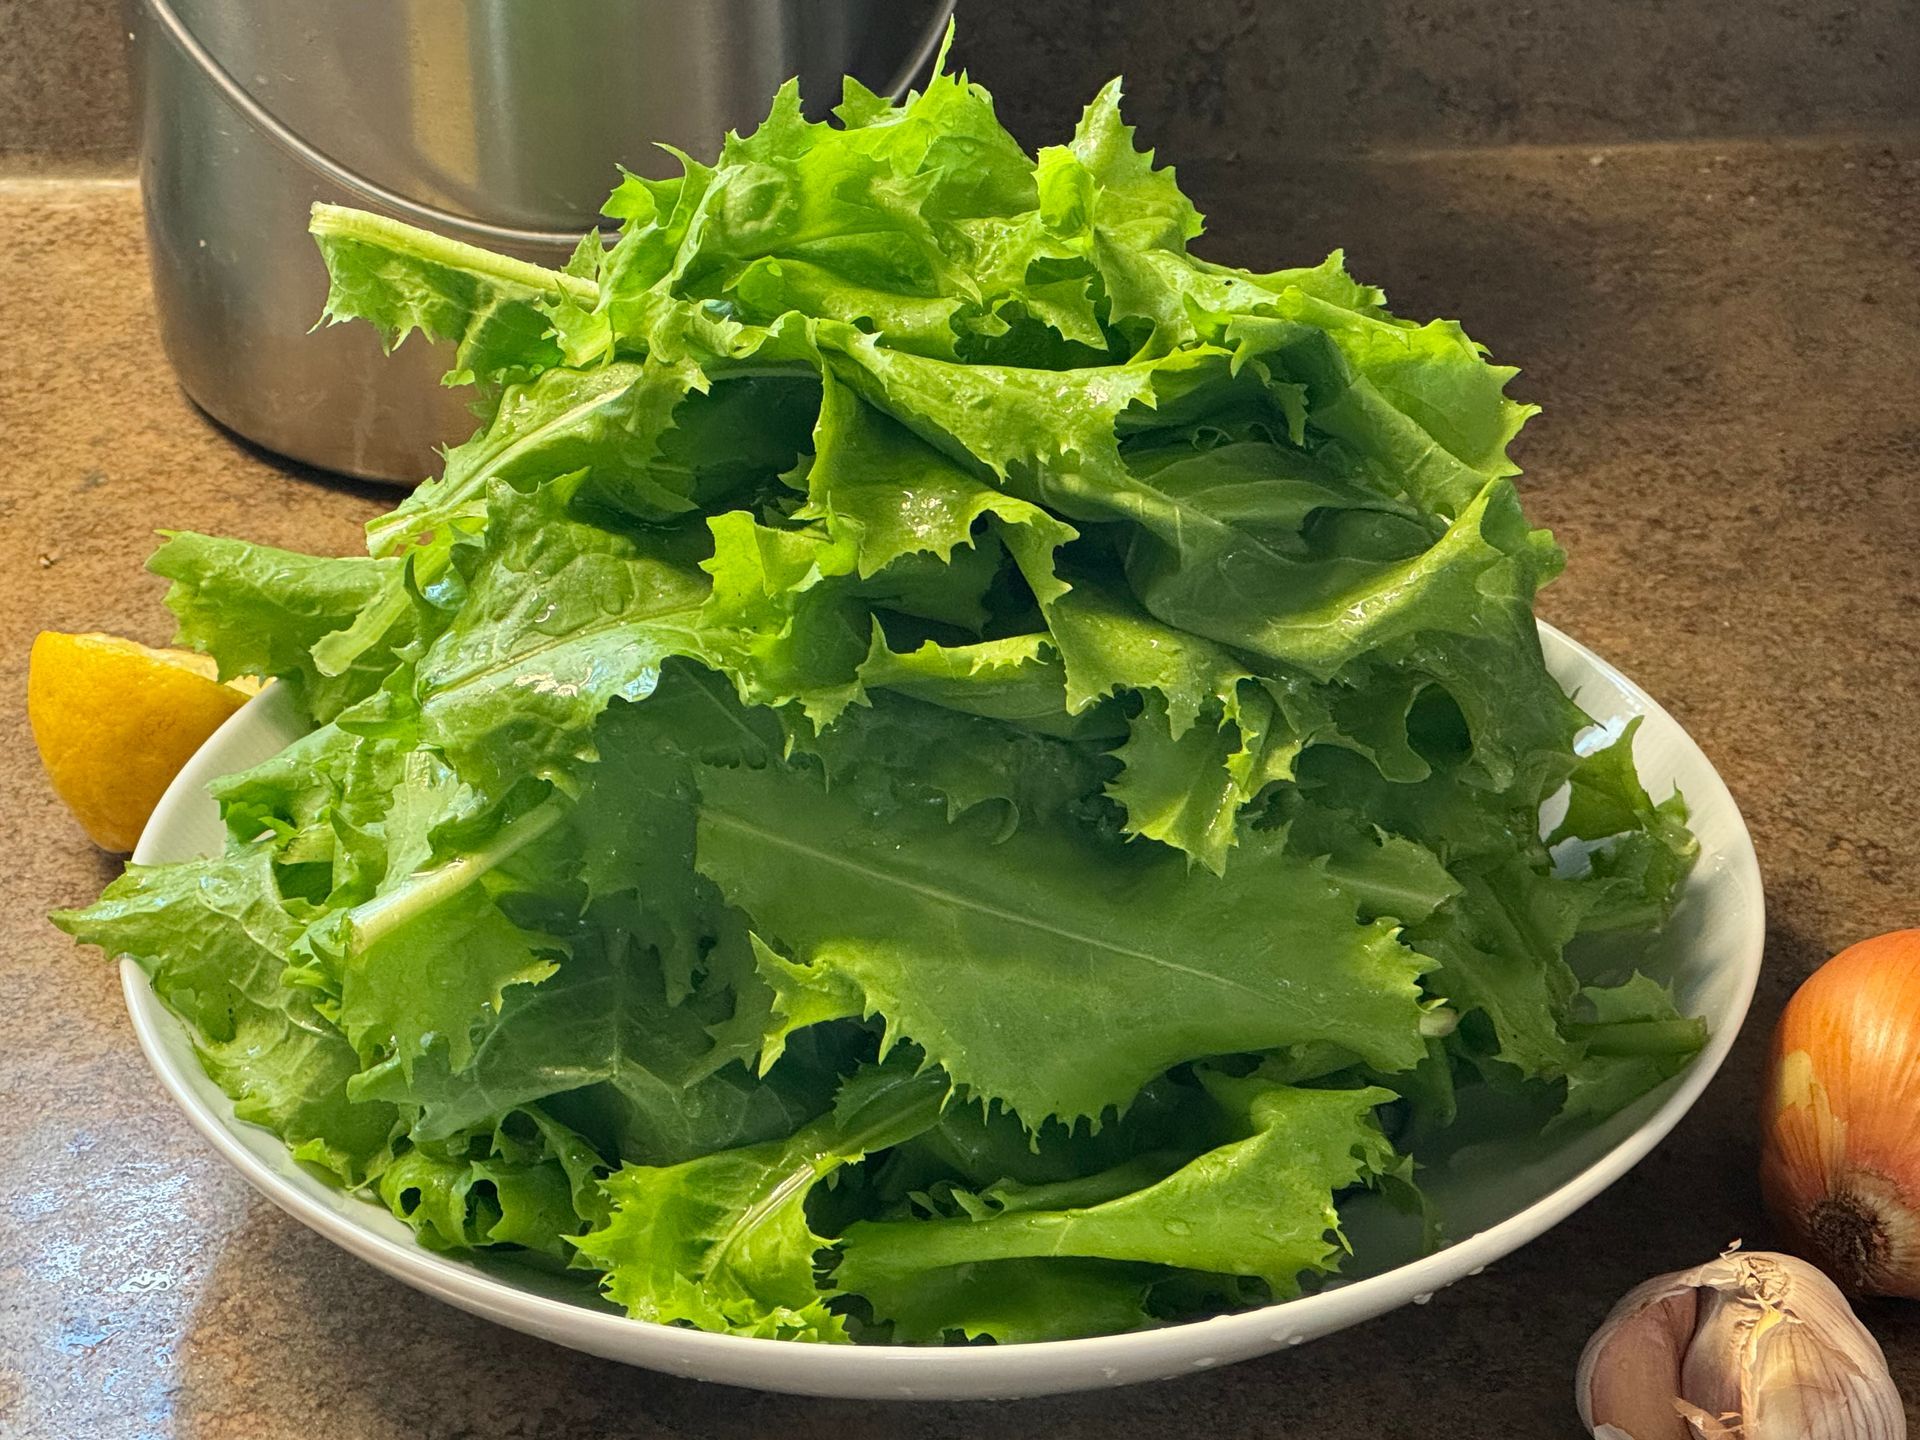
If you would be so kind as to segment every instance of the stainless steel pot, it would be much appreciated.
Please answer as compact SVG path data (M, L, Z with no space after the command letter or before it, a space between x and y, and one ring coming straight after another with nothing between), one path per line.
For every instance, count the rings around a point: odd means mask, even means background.
M779 82L797 74L810 110L834 104L845 72L883 93L900 94L929 60L955 0L274 0L128 0L141 135L140 170L155 299L165 348L187 393L216 420L265 447L304 462L364 477L413 483L435 469L435 448L464 438L474 426L462 394L439 386L447 355L416 340L387 358L369 326L313 327L325 301L325 273L305 226L312 201L357 204L536 261L558 264L595 217L622 164L641 173L668 173L675 167L651 142L664 141L709 159L723 131L757 122Z

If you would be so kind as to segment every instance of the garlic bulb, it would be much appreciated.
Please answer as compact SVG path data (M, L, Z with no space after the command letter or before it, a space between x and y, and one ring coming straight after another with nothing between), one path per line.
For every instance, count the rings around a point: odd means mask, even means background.
M1576 1379L1576 1400L1582 1421L1598 1440L1905 1440L1905 1411L1880 1349L1832 1282L1807 1262L1782 1254L1728 1252L1714 1262L1647 1281L1622 1298L1583 1350Z
M1920 1296L1920 930L1906 930L1855 944L1822 966L1790 1000L1774 1036L1762 1106L1762 1189L1769 1211L1783 1227L1791 1247L1821 1265L1847 1293Z

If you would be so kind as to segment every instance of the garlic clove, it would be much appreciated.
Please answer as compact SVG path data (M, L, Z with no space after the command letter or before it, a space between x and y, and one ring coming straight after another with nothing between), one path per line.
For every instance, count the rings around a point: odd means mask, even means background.
M1760 1417L1744 1431L1746 1440L1847 1440L1874 1433L1870 1424L1875 1405L1870 1381L1854 1363L1802 1325L1784 1322L1773 1325L1758 1341L1752 1391L1741 1411Z
M1676 1395L1704 1416L1745 1418L1767 1408L1760 1397L1766 1386L1755 1374L1757 1331L1768 1312L1749 1303L1742 1291L1728 1292L1709 1286L1695 1292L1701 1296L1695 1327L1687 1338Z
M1628 1440L1693 1440L1693 1436L1673 1406L1673 1397L1681 1393L1680 1372L1685 1353L1685 1338L1693 1332L1698 1293L1690 1288L1675 1288L1664 1277L1637 1288L1620 1303L1582 1355L1576 1389L1581 1418L1590 1430L1610 1426Z
M1663 1276L1637 1287L1616 1306L1582 1353L1575 1394L1582 1420L1593 1434L1612 1440L1906 1440L1905 1412L1879 1347L1826 1276L1805 1262L1783 1254L1731 1252L1705 1265Z

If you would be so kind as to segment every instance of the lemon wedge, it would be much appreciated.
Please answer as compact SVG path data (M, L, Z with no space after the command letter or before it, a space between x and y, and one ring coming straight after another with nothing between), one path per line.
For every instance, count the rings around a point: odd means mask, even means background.
M28 717L40 755L54 789L95 843L109 851L130 852L169 783L203 742L259 687L220 682L213 659L189 652L151 648L123 638L94 633L41 632L32 646L28 676Z

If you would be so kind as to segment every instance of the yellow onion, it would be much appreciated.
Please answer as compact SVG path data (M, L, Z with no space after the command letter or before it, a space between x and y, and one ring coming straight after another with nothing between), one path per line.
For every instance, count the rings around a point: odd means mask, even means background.
M1763 1096L1762 1189L1768 1209L1787 1234L1791 1248L1811 1258L1850 1294L1920 1297L1920 930L1905 930L1855 944L1822 966L1790 1000L1775 1034Z

